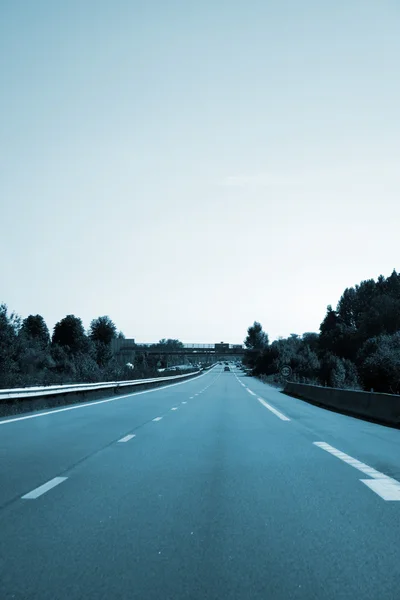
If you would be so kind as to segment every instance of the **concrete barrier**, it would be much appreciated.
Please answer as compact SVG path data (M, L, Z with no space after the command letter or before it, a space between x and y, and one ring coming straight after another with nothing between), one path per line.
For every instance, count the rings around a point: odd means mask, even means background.
M396 427L400 427L400 396L396 395L370 392L346 390L291 382L287 382L283 390L285 394L296 397L316 405L367 420Z
M193 373L175 376L154 378L145 380L136 380L120 382L106 382L95 384L80 384L61 386L51 386L39 388L0 390L0 417L12 416L17 414L49 409L64 406L87 402L114 396L128 394L160 386L164 386L193 378L200 375L203 371L197 371Z

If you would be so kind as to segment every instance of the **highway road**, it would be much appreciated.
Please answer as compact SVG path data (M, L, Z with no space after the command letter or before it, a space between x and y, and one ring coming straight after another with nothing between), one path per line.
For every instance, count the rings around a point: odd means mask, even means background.
M219 365L200 377L183 383L113 399L0 420L0 600L214 600L218 599L247 600L399 600L400 592L400 431L331 412L289 397L234 368L228 373Z

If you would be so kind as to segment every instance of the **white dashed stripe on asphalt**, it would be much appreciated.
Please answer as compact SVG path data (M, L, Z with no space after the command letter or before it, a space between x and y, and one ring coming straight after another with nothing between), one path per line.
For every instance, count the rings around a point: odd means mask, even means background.
M179 409L177 407L173 407L172 406L171 411L175 411Z
M33 490L27 494L21 497L23 499L35 499L42 495L48 491L61 483L67 479L67 477L56 477L39 487Z
M400 501L400 483L395 480L387 481L391 478L383 478L385 479L359 480L365 484L373 491L386 501Z
M162 420L162 417L157 417L153 419L153 422L156 422Z
M290 419L283 414L268 403L263 399L259 397L257 397L257 399L260 403L274 414L279 418L284 421L290 421Z
M254 396L256 396L256 394L254 392L247 388L247 392Z
M372 478L371 480L361 479L360 481L369 487L373 491L382 498L387 501L400 501L400 483L396 480L382 473L333 447L325 442L314 442L314 444L324 450Z
M131 434L124 437L117 441L120 443L128 442L128 441L137 436L135 434Z
M314 446L315 445L321 448L362 472L367 475L371 477L376 479L380 479L384 478L391 479L386 476L365 464L357 460L324 442L314 442Z

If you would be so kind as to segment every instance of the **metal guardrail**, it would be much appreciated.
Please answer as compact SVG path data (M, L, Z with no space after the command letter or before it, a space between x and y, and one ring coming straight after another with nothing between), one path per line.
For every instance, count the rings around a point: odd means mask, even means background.
M0 401L17 398L28 398L42 396L71 393L82 391L91 391L99 389L117 388L135 385L140 385L155 382L161 382L171 380L176 380L188 377L195 374L201 373L202 369L189 373L179 375L164 377L159 377L147 379L129 380L124 381L104 382L89 384L71 384L59 386L39 386L27 388L0 389Z

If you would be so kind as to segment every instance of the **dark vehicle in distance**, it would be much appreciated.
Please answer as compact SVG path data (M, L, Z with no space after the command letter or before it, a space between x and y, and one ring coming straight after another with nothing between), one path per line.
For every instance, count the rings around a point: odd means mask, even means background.
M230 371L230 370L229 366L225 366L224 369L224 371Z

